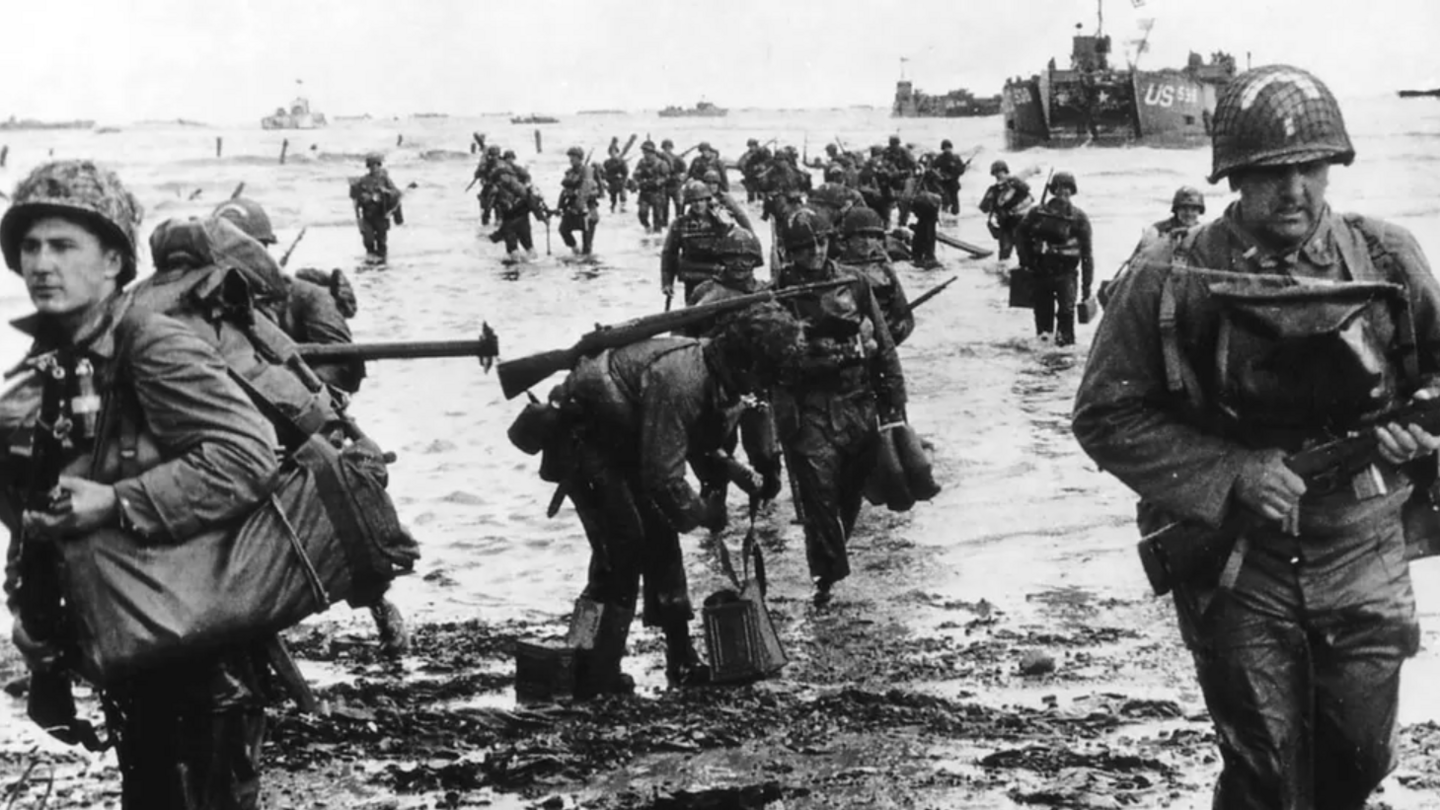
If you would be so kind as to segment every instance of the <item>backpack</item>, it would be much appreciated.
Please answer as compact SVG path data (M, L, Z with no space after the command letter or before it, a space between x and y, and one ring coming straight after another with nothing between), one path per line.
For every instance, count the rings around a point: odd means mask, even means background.
M343 270L336 268L327 274L316 268L303 268L295 272L296 278L321 286L329 290L338 310L345 319L352 319L358 312L358 301L353 288Z
M103 686L164 661L275 633L343 599L356 608L375 604L394 577L413 569L419 547L401 524L386 490L388 457L334 406L326 390L276 325L255 311L247 280L236 268L212 264L201 268L161 271L128 292L130 312L116 330L117 344L123 345L144 313L162 313L182 322L218 349L232 377L274 427L284 450L279 477L269 496L238 524L212 527L175 545L146 545L118 529L105 529L63 545L66 595L75 619L79 669L91 682ZM106 399L101 418L101 435L117 438L123 460L137 473L159 450L147 446L138 421L138 403L126 401L122 384Z

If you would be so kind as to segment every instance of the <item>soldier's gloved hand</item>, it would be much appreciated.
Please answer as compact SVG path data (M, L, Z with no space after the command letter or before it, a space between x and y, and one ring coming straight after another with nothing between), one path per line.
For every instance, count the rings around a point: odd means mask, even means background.
M1394 464L1399 464L1434 453L1440 446L1440 438L1413 424L1401 425L1391 422L1376 427L1375 432L1378 443L1377 450L1383 459ZM1419 401L1430 401L1436 399L1440 392L1433 388L1426 388L1416 392L1413 399Z
M41 511L26 511L22 519L25 527L47 537L60 538L75 537L109 525L115 525L119 516L118 499L113 486L71 476L60 476L58 486L61 493L49 510Z
M58 665L60 651L58 647L50 643L35 639L25 628L22 621L17 619L13 624L12 641L21 654L30 670L38 672L50 672Z
M760 470L762 481L757 497L762 501L770 501L777 497L782 487L781 465L777 464Z
M1277 449L1249 453L1233 486L1233 491L1237 499L1246 506L1272 520L1281 520L1291 513L1306 490L1305 482L1284 463L1285 454Z

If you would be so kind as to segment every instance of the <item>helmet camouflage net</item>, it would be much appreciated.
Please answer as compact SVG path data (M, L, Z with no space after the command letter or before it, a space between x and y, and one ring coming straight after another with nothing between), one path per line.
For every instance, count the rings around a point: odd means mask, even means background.
M881 237L885 235L884 224L878 213L866 206L856 206L847 211L841 223L841 233L846 236L861 235Z
M717 252L724 258L743 257L752 261L754 267L764 263L764 255L762 246L758 237L751 230L734 225L717 246Z
M143 207L126 188L115 173L88 160L66 160L43 164L18 183L11 196L11 206L0 220L0 245L7 265L15 272L20 272L19 251L20 243L35 220L48 216L58 216L76 221L92 230L106 246L121 251L123 265L116 282L121 288L135 278L137 261L137 231L143 216Z
M1213 125L1213 166L1209 181L1214 183L1240 169L1259 167L1300 164L1319 161L1349 165L1355 156L1338 104L1326 85L1309 72L1288 65L1271 65L1245 72L1234 78L1223 88L1217 101Z
M792 250L818 247L822 240L829 237L832 229L827 220L811 208L801 208L787 220L782 231L782 239L785 249Z
M774 384L792 373L802 361L806 348L802 324L778 303L771 301L753 305L722 319L718 332L710 343L709 350L718 356L719 364L726 368L753 371L763 384Z
M683 191L683 201L687 204L702 200L713 200L713 194L707 184L699 180L690 180L685 185Z
M1188 186L1183 186L1175 192L1172 202L1172 212L1183 206L1189 206L1197 208L1201 214L1205 214L1205 203L1203 194L1198 189Z

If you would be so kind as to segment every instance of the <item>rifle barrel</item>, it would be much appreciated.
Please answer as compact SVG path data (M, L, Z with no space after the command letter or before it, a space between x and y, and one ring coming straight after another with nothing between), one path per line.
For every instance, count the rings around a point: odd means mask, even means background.
M945 290L947 287L958 279L958 275L950 278L927 291L910 303L908 311L912 312Z
M296 349L298 354L307 361L377 360L392 359L417 359L484 356L490 351L485 341L475 340L450 340L446 341L415 341L324 344L311 343L297 344Z

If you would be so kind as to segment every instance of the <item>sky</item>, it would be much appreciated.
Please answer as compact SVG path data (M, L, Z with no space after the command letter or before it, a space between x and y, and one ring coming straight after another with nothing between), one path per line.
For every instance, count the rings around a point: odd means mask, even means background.
M50 0L8 4L4 25L10 41L0 48L0 118L95 119L102 123L182 118L217 124L244 124L287 104L301 87L316 109L331 114L538 112L571 113L581 109L651 109L705 99L726 107L807 108L889 104L901 70L923 90L937 92L965 86L981 94L997 93L1007 76L1037 73L1052 56L1065 67L1076 25L1089 34L1097 28L1096 0L533 0L529 3L488 0ZM1341 96L1389 92L1409 86L1440 86L1440 51L1432 43L1440 27L1440 2L1429 0L1151 0L1104 1L1104 28L1122 61L1144 17L1156 20L1140 67L1182 66L1189 51L1228 50L1243 65L1288 62L1314 71Z

